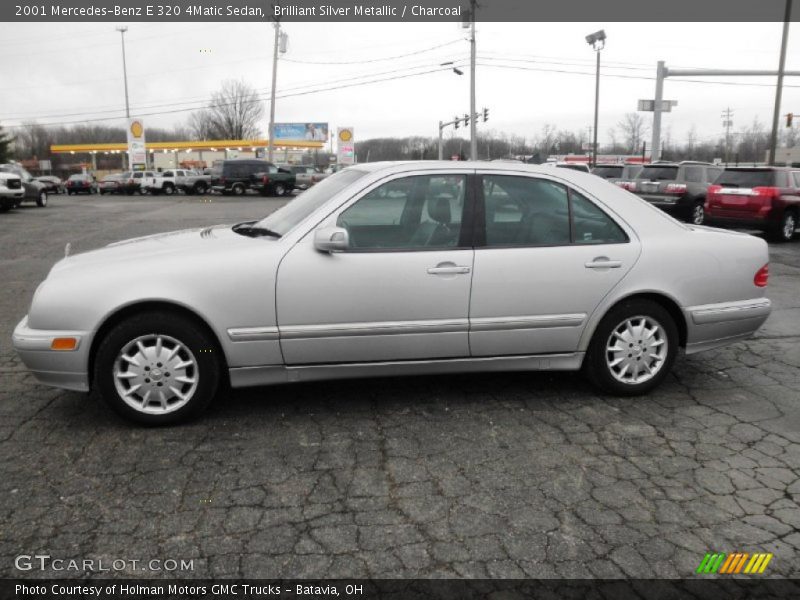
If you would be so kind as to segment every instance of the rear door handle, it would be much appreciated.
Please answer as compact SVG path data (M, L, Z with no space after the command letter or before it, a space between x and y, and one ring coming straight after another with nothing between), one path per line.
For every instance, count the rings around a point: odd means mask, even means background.
M590 262L585 262L585 267L591 269L599 269L620 268L622 265L622 261L610 260L604 257L599 257Z
M467 274L471 271L471 267L467 266L459 266L452 263L443 263L441 264L427 269L427 273L433 275L463 274Z

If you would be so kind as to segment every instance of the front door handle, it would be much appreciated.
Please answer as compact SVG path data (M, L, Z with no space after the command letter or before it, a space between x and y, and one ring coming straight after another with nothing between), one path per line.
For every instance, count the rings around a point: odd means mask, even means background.
M585 263L585 267L591 269L599 269L620 268L622 265L622 261L610 260L606 257L598 257L591 261Z
M433 275L467 274L471 271L471 267L467 266L460 266L450 262L445 262L437 265L436 267L428 268L426 273Z

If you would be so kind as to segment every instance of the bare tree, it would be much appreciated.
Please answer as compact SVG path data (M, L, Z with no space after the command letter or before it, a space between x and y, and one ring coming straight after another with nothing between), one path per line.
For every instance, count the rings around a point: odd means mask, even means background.
M624 114L623 119L617 125L624 139L627 150L632 153L637 153L640 149L642 143L649 128L645 123L643 117L639 114L634 112Z
M205 124L191 123L190 126L195 133L204 133L203 138L213 137L219 139L255 139L260 135L259 121L263 118L265 110L263 101L259 99L256 90L242 80L225 80L218 91L212 94L211 101L208 107L200 112L197 118L208 122Z
M212 139L214 138L214 128L212 118L208 109L202 109L191 114L188 121L187 126L193 139L201 141Z

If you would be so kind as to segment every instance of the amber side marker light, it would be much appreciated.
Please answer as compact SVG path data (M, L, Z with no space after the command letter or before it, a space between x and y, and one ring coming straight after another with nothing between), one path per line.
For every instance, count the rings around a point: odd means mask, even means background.
M77 346L77 338L54 338L51 344L51 350L65 351L74 350Z

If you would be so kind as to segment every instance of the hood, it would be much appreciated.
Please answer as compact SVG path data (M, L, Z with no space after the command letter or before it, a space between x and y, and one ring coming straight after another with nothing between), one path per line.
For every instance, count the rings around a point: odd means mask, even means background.
M217 225L217 226L168 232L129 239L113 243L101 248L69 256L56 263L51 272L56 273L80 267L101 267L106 266L115 267L127 262L141 262L156 259L164 260L177 258L194 260L206 253L218 253L228 248L262 242L273 238L250 238L233 232L230 225Z

